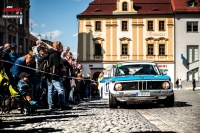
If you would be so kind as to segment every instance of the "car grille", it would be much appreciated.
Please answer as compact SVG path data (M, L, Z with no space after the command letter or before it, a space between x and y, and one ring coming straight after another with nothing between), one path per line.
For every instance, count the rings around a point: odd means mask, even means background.
M123 82L119 84L122 84L122 91L135 90L150 90L163 89L162 87L162 83L167 81L136 81L132 82Z

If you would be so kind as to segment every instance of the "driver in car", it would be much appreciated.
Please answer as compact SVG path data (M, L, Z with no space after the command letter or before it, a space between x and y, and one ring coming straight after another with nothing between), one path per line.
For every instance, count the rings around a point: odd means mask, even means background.
M153 66L151 65L144 65L146 66L142 66L144 67L135 73L136 74L150 74L157 75L157 74L153 68Z

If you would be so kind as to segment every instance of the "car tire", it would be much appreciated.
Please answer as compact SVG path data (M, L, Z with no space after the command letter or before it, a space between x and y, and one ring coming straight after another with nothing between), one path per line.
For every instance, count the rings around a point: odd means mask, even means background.
M117 108L117 101L112 95L110 91L109 94L109 107L112 108Z
M164 106L167 107L173 107L174 105L174 94L172 95L167 97L164 102Z

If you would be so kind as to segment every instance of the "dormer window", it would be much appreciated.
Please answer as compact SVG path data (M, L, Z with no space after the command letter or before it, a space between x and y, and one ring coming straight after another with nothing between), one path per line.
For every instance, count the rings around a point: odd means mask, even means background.
M102 12L102 10L98 9L93 12Z
M151 11L161 11L158 9L154 9Z
M195 5L195 1L193 0L191 0L187 2L189 8L190 7L194 7Z
M127 11L127 2L123 2L122 7L122 11Z

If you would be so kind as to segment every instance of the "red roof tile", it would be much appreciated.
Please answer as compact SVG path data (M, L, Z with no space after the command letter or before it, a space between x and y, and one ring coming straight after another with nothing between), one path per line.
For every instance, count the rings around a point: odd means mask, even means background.
M152 3L150 4L154 3L152 4L157 3L171 3L171 0L135 0L132 2L137 3Z
M143 4L137 3L138 4L134 4L135 8L138 12L138 14L173 14L171 6L171 4L151 4L147 3Z
M115 9L116 11L116 0L93 0L95 1L91 2L86 10L79 15L112 15L112 13Z
M193 7L188 7L187 2L189 2L189 0L171 0L172 6L174 12L181 12L179 13L183 12L188 13L186 12L191 12L195 13L196 11L196 13L200 12L200 1L198 0L194 0L195 2L195 6Z
M171 7L171 1L169 0L134 0L134 7L138 12L138 14L171 14L173 13ZM114 13L112 12L116 10L117 2L116 4L117 0L93 0L95 1L91 2L86 10L77 16L88 15L111 15Z

